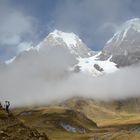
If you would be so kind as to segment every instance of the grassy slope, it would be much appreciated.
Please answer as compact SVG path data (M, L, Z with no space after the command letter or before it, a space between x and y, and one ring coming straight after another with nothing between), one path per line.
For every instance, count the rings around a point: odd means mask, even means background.
M36 129L30 128L28 127L22 122L11 113L9 115L4 111L6 110L0 109L0 140L30 140L28 139L33 140L48 140L47 136L44 134L41 135Z
M118 104L116 103L101 103L86 99L74 99L76 98L69 100L60 105L58 105L52 106L54 105L44 107L20 109L15 112L21 120L23 120L25 124L29 125L37 129L41 132L45 132L52 140L91 140L94 138L99 138L102 140L130 140L139 140L140 138L140 115L139 111L133 111L131 114L126 107L127 105L118 109ZM61 122L65 122L76 128L81 128L85 130L84 133L72 133L68 132L61 127L60 124ZM120 102L119 105L120 107Z

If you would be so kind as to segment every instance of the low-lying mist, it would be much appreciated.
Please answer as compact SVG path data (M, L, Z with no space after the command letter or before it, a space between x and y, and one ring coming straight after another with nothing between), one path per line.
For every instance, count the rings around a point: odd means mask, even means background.
M114 73L102 76L96 78L84 73L76 73L69 70L71 66L77 63L75 57L69 53L64 49L55 47L50 49L41 49L39 52L35 50L31 50L28 52L24 52L18 56L16 60L12 63L7 66L1 67L0 72L0 98L1 102L7 100L11 101L12 107L19 106L33 105L44 104L48 104L52 102L60 102L67 99L72 97L77 96L96 99L108 101L109 100L120 99L124 99L132 97L136 97L140 96L140 85L139 87L140 79L139 77L140 73L140 66L133 66L127 68L121 69Z

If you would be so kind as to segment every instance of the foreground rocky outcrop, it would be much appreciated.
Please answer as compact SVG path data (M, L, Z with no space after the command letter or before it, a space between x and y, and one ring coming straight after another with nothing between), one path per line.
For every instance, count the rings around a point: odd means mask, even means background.
M47 136L45 135L47 134L40 134L36 129L28 127L11 113L9 115L4 111L6 110L0 109L0 140L49 140Z

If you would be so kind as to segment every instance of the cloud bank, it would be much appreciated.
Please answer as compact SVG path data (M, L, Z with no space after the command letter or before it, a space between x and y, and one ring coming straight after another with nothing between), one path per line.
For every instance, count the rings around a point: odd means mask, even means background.
M18 56L15 62L7 66L0 69L0 97L1 101L9 100L12 102L12 106L21 106L41 104L48 104L54 102L60 102L69 98L76 96L108 101L118 99L124 99L132 97L140 97L140 88L139 84L140 80L139 78L140 70L140 66L134 67L129 67L118 71L112 74L102 76L95 78L90 75L81 73L76 73L69 71L69 67L74 65L76 62L75 58L65 50L55 47L49 47L51 48L46 47L38 52L33 50L28 52L25 52Z
M35 25L36 23L36 19L31 16L27 15L26 15L22 12L13 7L11 7L8 3L8 1L1 1L0 4L0 51L3 50L5 51L1 52L5 54L6 55L2 57L6 58L8 56L12 56L17 54L18 53L20 48L19 47L23 42L27 44L30 44L31 41L30 40L34 35L36 31ZM3 56L1 55L0 55L1 57ZM4 52L6 51L7 53Z

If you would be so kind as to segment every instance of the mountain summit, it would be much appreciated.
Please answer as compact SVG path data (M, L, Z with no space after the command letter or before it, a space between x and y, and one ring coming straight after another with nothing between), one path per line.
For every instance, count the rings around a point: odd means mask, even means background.
M135 19L127 20L129 21L125 22L113 36L105 45L105 46L100 56L100 59L103 60L104 60L112 56L111 61L115 62L118 66L127 66L136 63L140 60L140 19L136 18Z
M78 57L87 57L92 55L93 53L94 52L90 50L83 42L78 36L73 33L69 33L60 31L59 30L55 30L49 34L38 46L37 48L41 48L41 46L49 46L47 47L53 46L53 47L55 46L63 48L68 49L70 53Z

